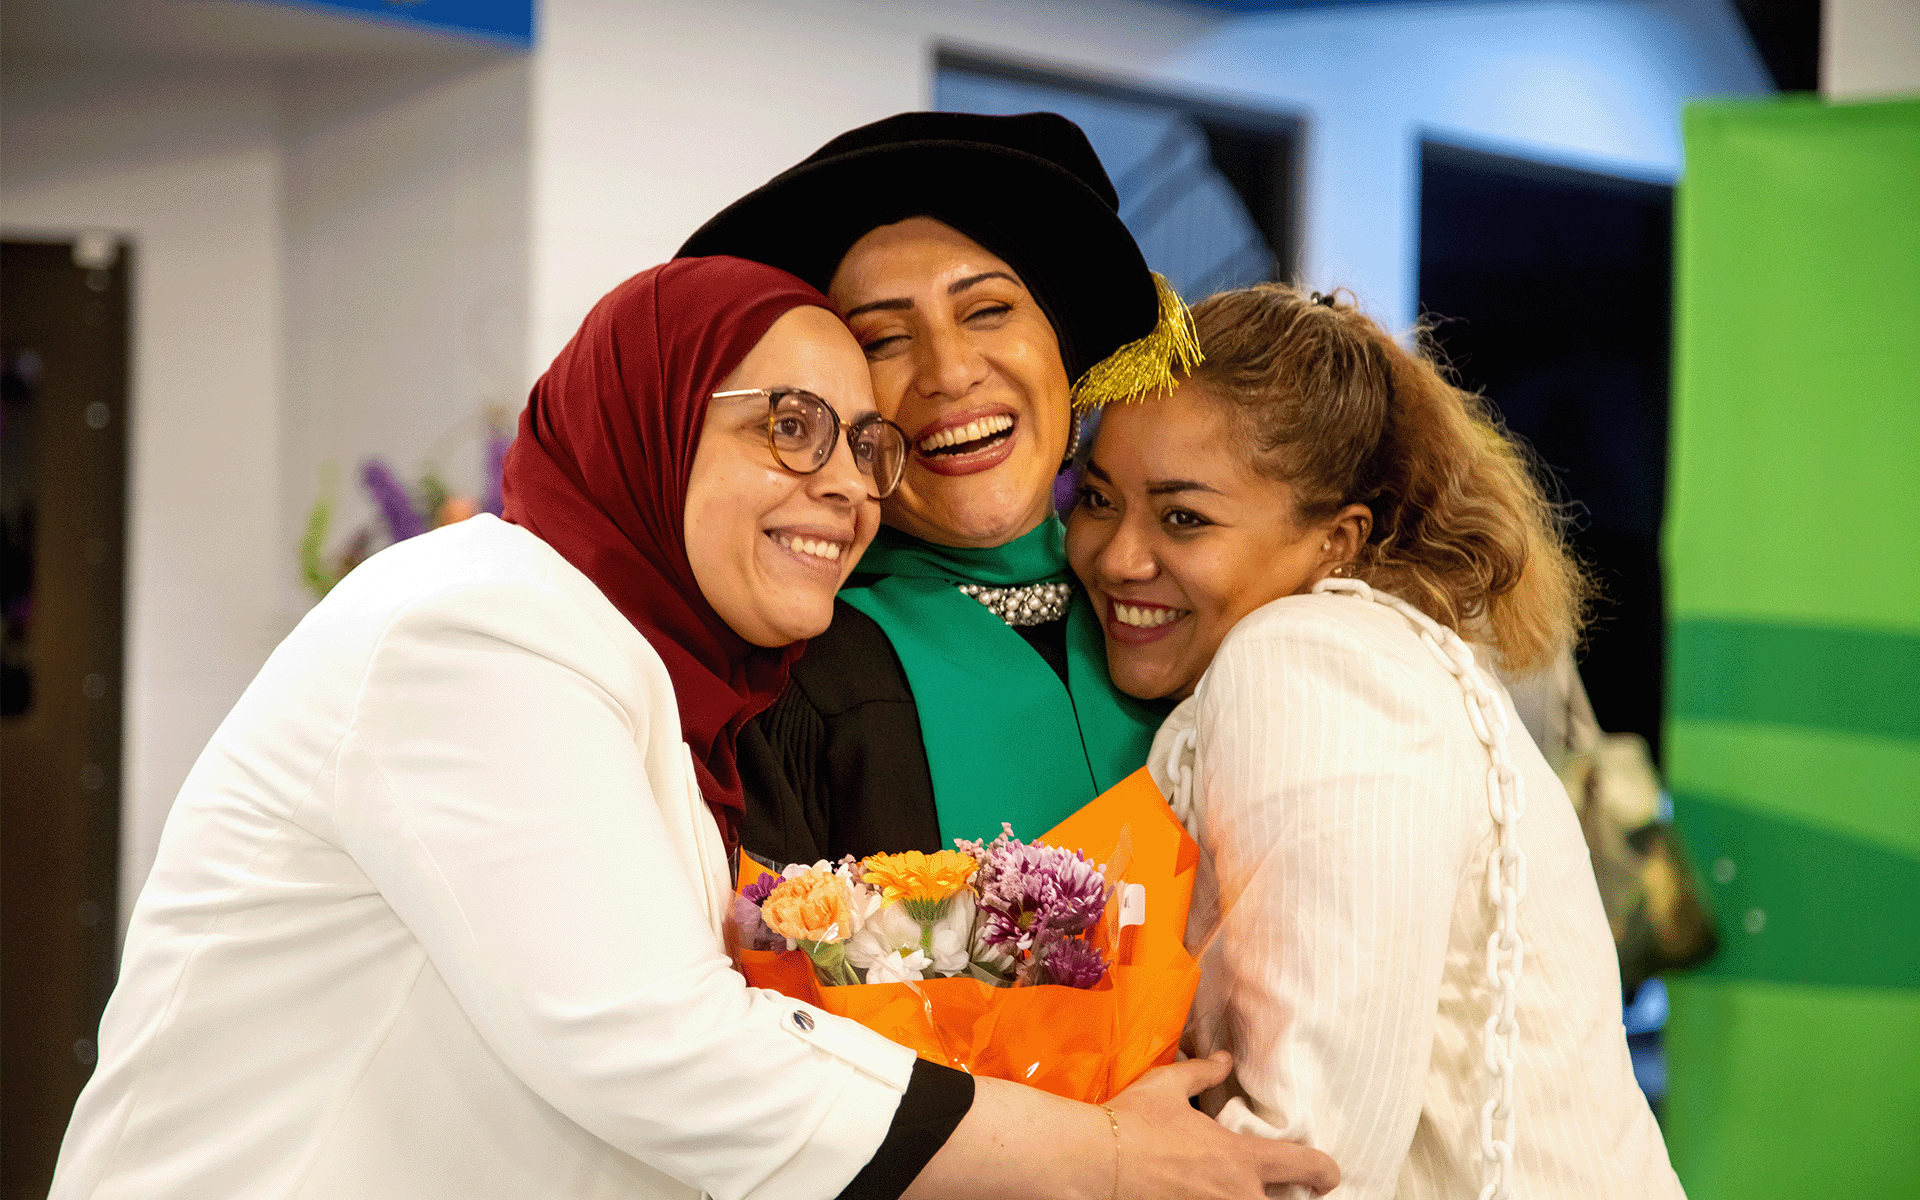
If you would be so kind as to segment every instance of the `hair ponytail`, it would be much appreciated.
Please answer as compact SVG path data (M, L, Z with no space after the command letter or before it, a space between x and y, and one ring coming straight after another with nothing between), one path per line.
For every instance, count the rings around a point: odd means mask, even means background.
M1251 435L1256 468L1293 486L1299 520L1320 520L1349 503L1366 503L1373 516L1372 534L1345 573L1403 598L1445 626L1494 647L1504 668L1521 673L1540 666L1569 645L1583 618L1591 583L1566 549L1561 516L1539 484L1532 455L1502 430L1485 399L1452 386L1428 357L1409 353L1357 309L1328 297L1307 298L1288 286L1265 284L1213 296L1193 309L1205 360L1190 377L1203 391L1228 405Z

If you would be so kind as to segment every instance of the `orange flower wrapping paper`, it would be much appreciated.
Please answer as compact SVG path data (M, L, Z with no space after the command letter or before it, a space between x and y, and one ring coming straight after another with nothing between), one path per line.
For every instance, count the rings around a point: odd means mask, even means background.
M1110 914L1088 936L1112 964L1105 979L1092 989L1047 985L1001 989L963 976L902 983L821 987L808 957L800 951L740 951L740 967L751 985L770 989L858 1021L933 1062L981 1075L1019 1081L1065 1097L1097 1104L1115 1095L1156 1065L1172 1061L1198 981L1199 967L1182 946L1199 852L1142 768L1036 840L1108 864L1120 859L1119 883L1145 886L1145 921L1115 933L1120 887L1109 903ZM745 857L738 885L744 888L765 871Z

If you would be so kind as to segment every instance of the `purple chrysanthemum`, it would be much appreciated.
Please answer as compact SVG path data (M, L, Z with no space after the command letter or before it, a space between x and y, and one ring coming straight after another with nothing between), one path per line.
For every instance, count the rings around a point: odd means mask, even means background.
M782 876L769 873L760 877L740 890L740 894L756 906L762 904L768 895L783 881Z
M1091 988L1097 985L1107 972L1107 963L1099 949L1080 938L1067 938L1052 944L1047 950L1044 961L1044 971L1047 982L1078 988Z
M1099 867L1080 854L1042 845L1027 845L1011 837L1010 830L985 848L981 867L976 877L981 897L979 903L983 942L1011 950L1028 951L1038 942L1083 932L1097 922L1104 910L1109 889Z

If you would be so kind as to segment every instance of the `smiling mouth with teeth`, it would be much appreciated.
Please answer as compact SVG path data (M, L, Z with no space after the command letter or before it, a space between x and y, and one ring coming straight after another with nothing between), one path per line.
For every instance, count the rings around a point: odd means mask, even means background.
M1187 610L1182 610L1157 606L1134 606L1115 602L1112 606L1113 616L1119 623L1138 628L1156 628L1170 623L1187 614Z
M776 533L769 535L782 547L832 563L839 562L844 548L841 543L804 537L791 537Z
M971 453L988 447L1010 432L1015 424L1014 418L1009 414L1002 413L976 419L963 425L951 427L921 439L914 445L921 454L946 456Z

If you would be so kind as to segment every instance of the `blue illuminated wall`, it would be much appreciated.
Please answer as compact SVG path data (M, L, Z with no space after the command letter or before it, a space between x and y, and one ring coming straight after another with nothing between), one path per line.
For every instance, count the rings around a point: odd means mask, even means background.
M1369 310L1402 329L1416 318L1420 143L1423 139L1639 180L1671 184L1682 168L1679 114L1685 101L1702 97L1771 95L1773 88L1730 4L1715 0L1467 0L1450 3L1375 3L1215 5L1241 11L1209 31L1170 45L1152 67L1155 79L1191 94L1305 118L1301 179L1303 280L1314 287L1349 286Z
M532 48L534 37L534 0L267 0L292 7L348 12L408 26L470 36L481 40L524 49Z

